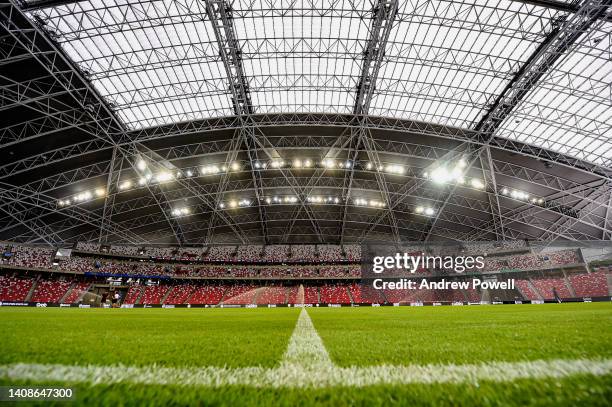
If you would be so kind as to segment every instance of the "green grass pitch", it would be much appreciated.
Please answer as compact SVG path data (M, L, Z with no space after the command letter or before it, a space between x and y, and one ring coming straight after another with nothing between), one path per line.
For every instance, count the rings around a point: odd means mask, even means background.
M566 304L452 307L311 308L308 313L333 363L341 367L389 365L468 364L563 359L612 360L612 303ZM0 308L0 365L27 364L156 366L174 368L204 368L208 366L239 368L255 366L274 368L281 363L300 313L298 309L18 309ZM236 385L217 387L118 383L108 384L69 383L58 381L37 382L0 378L0 385L44 384L69 385L76 389L76 405L312 405L319 404L339 406L344 405L554 405L609 406L612 399L612 375L579 374L564 378L526 379L498 382L379 385L360 387L341 386L325 388L258 388Z

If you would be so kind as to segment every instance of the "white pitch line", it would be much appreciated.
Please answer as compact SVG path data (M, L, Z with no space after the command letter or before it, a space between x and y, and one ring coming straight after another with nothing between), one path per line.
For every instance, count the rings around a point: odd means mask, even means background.
M599 376L612 374L612 359L598 360L579 359L581 360L541 360L525 362L497 362L481 364L457 365L426 365L355 367L342 368L333 367L314 372L308 369L289 371L282 368L269 369L260 367L237 368L233 369L220 367L190 368L133 367L120 365L108 366L80 366L41 364L14 364L0 366L0 377L4 380L26 380L36 382L53 382L84 383L93 385L118 383L220 387L231 385L272 388L300 388L304 387L323 388L334 386L344 386L361 387L384 384L395 385L445 383L507 382L519 379L535 379L560 378L583 374Z
M293 366L311 369L332 366L332 362L323 343L316 330L305 307L301 311L282 361L280 366Z
M118 383L220 387L232 385L272 388L322 388L334 386L344 386L361 387L384 384L395 385L443 383L478 383L483 381L504 382L520 379L535 379L560 378L583 374L599 376L612 374L612 359L546 360L515 362L495 362L479 364L453 365L418 365L396 366L386 365L366 367L338 367L333 364L307 312L304 308L300 314L283 359L277 368L252 367L240 368L211 367L199 368L165 368L156 366L136 367L118 365L108 366L81 366L46 364L14 364L0 366L0 379L27 380L35 382L55 381L96 385Z

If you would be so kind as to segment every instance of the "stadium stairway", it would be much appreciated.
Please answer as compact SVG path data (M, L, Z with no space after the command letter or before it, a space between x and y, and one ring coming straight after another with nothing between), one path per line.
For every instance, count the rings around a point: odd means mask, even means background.
M252 300L252 304L258 304L258 300L260 296L264 293L265 289L265 288L263 289L255 289L255 293L253 298Z
M34 279L33 283L24 300L24 302L30 302L35 292L37 286L40 279L40 276L39 276L35 279Z
M529 287L532 291L533 292L537 295L539 300L544 300L543 296L542 295L536 288L532 282L531 279L527 279L529 280L526 280ZM524 298L530 298L527 296L523 295Z
M135 304L141 304L142 297L144 296L145 291L145 287L140 287L139 289L139 293L134 303Z
M165 304L165 302L167 298L170 294L172 292L173 288L172 286L168 286L168 287L165 293L161 299L160 302L160 304Z
M68 296L74 288L76 286L76 282L73 281L66 291L61 297L59 300L59 303L64 303L64 301Z
M215 305L221 304L225 301L226 297L226 296L228 293L229 289L226 287L224 290L223 294L220 299L218 303Z
M197 291L196 287L195 289L194 287L189 294L187 296L183 304L190 304L190 302L192 298L195 294Z
M609 293L608 291L609 296L611 296L612 298L612 274L606 274L608 289Z
M80 292L77 298L74 302L75 303L80 303L88 292L92 288L93 284L89 284L87 287Z
M351 291L348 286L344 289L346 289L348 293L348 297L351 303L351 304L355 304L356 303L351 293Z
M540 300L544 300L544 296L537 288L533 282L534 281L530 278L527 279L529 287L533 290L533 292L537 294Z
M577 296L573 286L572 286L564 272L564 279L563 277L564 283L565 285L568 290L573 298L576 298Z

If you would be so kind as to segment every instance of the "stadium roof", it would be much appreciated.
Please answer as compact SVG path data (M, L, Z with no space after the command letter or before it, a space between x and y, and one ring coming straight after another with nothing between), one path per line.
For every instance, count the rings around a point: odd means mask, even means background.
M1 73L3 127L0 131L0 179L3 197L0 239L61 243L75 239L143 243L176 241L187 245L208 242L351 242L365 239L390 240L513 238L556 239L612 239L611 191L612 165L612 16L609 0L570 2L550 0L450 1L272 1L101 1L15 0L0 4L2 51ZM460 176L449 176L461 162Z

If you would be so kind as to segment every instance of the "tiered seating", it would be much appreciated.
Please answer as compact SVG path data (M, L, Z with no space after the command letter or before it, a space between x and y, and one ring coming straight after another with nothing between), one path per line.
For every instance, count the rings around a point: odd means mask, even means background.
M380 291L381 290L377 290L370 286L363 286L359 284L354 283L349 286L350 293L354 303L378 303L380 304L386 302Z
M164 302L166 304L183 304L187 302L196 288L190 284L180 284L182 285L177 285L171 288L171 290Z
M291 248L291 260L294 261L312 262L317 260L316 251L316 247L313 245L292 245Z
M481 294L478 290L471 288L463 291L466 295L469 302L480 302L481 300Z
M258 289L259 291L257 295L256 304L285 304L287 300L287 288L280 286L269 286Z
M224 296L227 287L222 285L221 286L215 285L204 285L206 286L201 286L195 289L192 294L188 301L189 304L200 304L215 305L219 303Z
M54 253L54 249L36 247L20 246L15 246L13 249L13 254L8 263L16 266L34 268L50 268L52 257Z
M88 289L91 284L88 282L80 282L75 284L66 297L63 302L67 304L72 303L76 303L84 292Z
M264 261L273 262L283 262L288 260L289 254L289 246L285 245L267 245L264 249Z
M237 284L228 287L224 297L223 304L255 304L255 297L257 293L256 287L254 285L246 284Z
M383 290L383 294L386 299L389 303L400 303L400 302L404 301L404 297L406 296L406 291L402 290Z
M63 296L64 296L71 285L71 282L61 281L48 281L42 280L37 283L31 302L37 302L58 303Z
M319 260L323 262L327 262L338 261L342 260L342 251L341 246L337 245L318 245L319 256Z
M143 287L139 286L133 286L129 288L127 293L123 301L124 304L135 304L143 289Z
M572 296L566 286L563 278L552 278L548 279L531 279L534 286L542 295L544 299L554 299L553 288L555 288L560 298L571 298Z
M0 301L17 302L24 302L35 280L29 279L24 279L16 278L12 277L0 276Z
M81 251L92 252L98 252L100 247L99 243L94 243L78 242L76 246L76 249Z
M140 302L142 304L161 304L163 298L165 294L168 290L168 286L164 285L156 285L154 286L146 286L144 292Z
M241 246L238 246L236 253L236 261L253 262L257 262L262 260L262 256L263 246L259 245L245 245Z
M303 293L304 295L304 299L303 297L304 304L315 304L319 303L319 296L317 287L313 287L309 286L308 287L304 287Z
M575 292L578 297L606 297L610 295L606 276L604 273L598 272L576 275L569 278L571 284Z
M479 242L465 242L463 246L466 253L483 254L489 254L497 252L526 248L528 244L523 240L513 240L509 241L501 241Z
M318 296L318 292L317 287L309 286L294 286L290 288L288 297L287 302L289 304L319 304Z
M447 290L430 290L433 294L433 301L438 302L448 303L459 302L464 302L465 298L462 291L458 289L449 289Z
M361 261L361 246L357 245L345 245L344 247L346 255L346 259L351 262L357 262Z
M564 251L536 254L530 254L500 257L486 258L484 270L489 271L514 270L524 270L526 271L557 267L580 263L580 259L576 250L562 250Z
M209 248L208 253L204 257L205 260L212 261L231 261L235 258L233 255L237 247L234 246L213 246Z
M349 295L347 289L347 285L324 285L320 287L321 301L322 303L335 304L349 304L351 303Z
M112 245L111 248L110 252L114 254L118 254L128 256L140 256L139 249L138 247L134 246L128 246Z
M580 263L580 259L576 250L566 250L562 251L550 253L548 261L552 264L558 265L562 265L575 264Z
M383 290L383 294L389 303L410 303L422 301L433 301L434 299L431 290Z
M530 283L526 280L518 280L518 279L514 281L516 285L527 300L538 300L541 298L540 297L537 293L533 291L529 284Z

